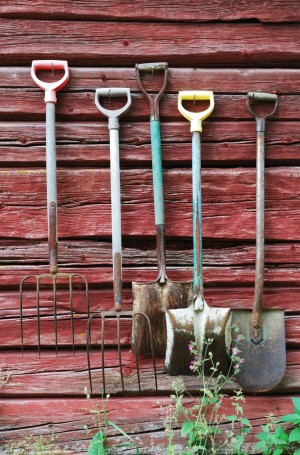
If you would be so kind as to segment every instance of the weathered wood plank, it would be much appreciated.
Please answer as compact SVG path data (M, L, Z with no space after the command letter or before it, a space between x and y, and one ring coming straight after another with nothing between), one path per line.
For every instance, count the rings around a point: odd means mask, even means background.
M210 165L217 166L233 166L250 164L254 165L256 156L255 133L254 122L212 122L207 119L203 135L202 158L204 166ZM58 164L64 166L68 165L84 167L89 166L109 165L109 154L107 122L93 122L71 123L57 122L56 131ZM3 122L1 126L0 148L1 152L1 165L17 167L45 165L45 122ZM270 121L268 125L266 137L266 158L268 163L282 163L298 165L300 149L299 140L299 130L300 126L298 122L280 122ZM127 123L125 117L122 121L120 135L120 156L122 165L130 167L142 166L146 163L150 165L151 159L149 122L139 122ZM162 122L162 151L164 164L170 166L191 166L191 138L188 122Z
M132 65L139 61L167 60L170 65L185 66L187 61L192 66L198 66L200 61L202 66L216 65L221 66L255 65L259 66L282 65L290 66L298 63L300 50L299 43L300 34L299 27L293 24L268 25L248 23L246 28L243 24L236 24L234 28L229 24L165 24L163 28L160 23L150 23L146 26L139 22L103 22L100 27L94 22L58 21L54 28L51 21L0 19L1 46L0 57L3 65L27 65L29 60L48 58L50 53L53 59L63 59L67 54L70 65L83 66L99 66L99 57L109 65Z
M20 348L21 344L20 331L20 323L19 319L6 319L0 320L0 329L3 334L1 342L3 347ZM52 310L52 316L40 317L40 345L45 348L51 347L55 356L55 333L54 310ZM71 319L65 308L65 316L58 316L57 323L58 345L61 347L72 347L72 338ZM37 317L25 317L23 320L23 339L25 348L35 348L37 353L38 339ZM286 341L288 347L300 347L300 317L297 315L286 315ZM74 341L76 346L85 347L87 338L87 319L76 314L74 317ZM118 341L117 336L117 329L116 318L107 318L105 321L105 337L104 342L105 346L117 346ZM122 318L121 327L120 342L122 346L128 346L131 342L132 318ZM94 318L91 329L91 341L93 345L101 344L101 319L96 320Z
M115 1L113 9L109 1L103 1L100 8L96 1L64 0L58 3L50 0L37 0L26 6L21 0L15 1L11 4L1 0L0 5L0 17L7 17L49 19L62 19L121 20L160 21L165 22L173 21L178 22L178 20L195 22L216 21L232 21L250 19L257 19L262 22L285 22L300 21L299 5L297 1L275 0L270 5L267 1L262 8L261 1L255 0L250 3L244 0L233 5L230 1L219 0L212 3L208 1L203 2L199 11L199 4L194 0L189 0L184 9L179 0L171 1L160 1L159 6L151 4L143 0L124 2L120 0Z
M2 446L9 441L17 440L29 434L37 435L44 434L49 434L54 431L57 435L58 441L68 444L69 448L76 453L86 453L87 439L90 438L83 429L86 424L95 429L94 417L89 413L92 405L83 399L52 399L7 399L0 402L2 411L0 419L3 428L1 444ZM141 447L141 454L147 454L164 453L166 442L164 432L164 409L169 403L170 397L144 397L142 407L140 399L134 397L128 398L111 398L107 405L109 419L113 421L129 434L138 437L138 442ZM267 410L277 416L293 411L292 402L283 395L270 398L265 396L247 397L246 402L243 406L245 415L250 419L254 427L253 435L260 430L260 425L266 423L265 415ZM232 405L229 397L225 397L223 401L224 415L232 414ZM175 439L178 449L183 448L184 442L177 433ZM115 437L116 431L111 427L108 431L111 443L116 441ZM76 441L82 443L82 452L77 451L81 449L76 446ZM185 404L192 404L193 399L186 399ZM256 437L252 436L248 443L254 443ZM100 401L94 400L94 406Z
M248 284L253 285L255 272L254 267L240 266L234 266L214 267L208 266L204 268L205 284L209 286L233 285ZM26 265L22 267L18 266L2 266L0 269L0 285L2 288L15 286L19 286L21 279L28 275L35 275L48 272L49 271L46 267ZM298 267L279 267L267 266L265 269L265 285L279 285L298 286L300 279L300 272ZM91 286L112 284L112 271L111 267L104 267L98 268L79 266L81 267L62 267L58 269L65 273L71 273L75 271L85 276ZM130 283L133 281L154 281L157 276L157 267L123 267L123 283ZM192 267L177 265L179 266L169 268L168 276L173 280L184 281L188 281L192 279L193 273Z
M89 379L87 367L87 358L85 350L76 351L76 357L69 351L60 350L57 357L51 352L42 352L40 359L35 352L25 352L23 356L19 351L1 351L1 363L2 372L9 377L9 381L0 391L0 397L14 397L27 396L31 398L41 396L57 396L57 383L60 383L59 396L80 396L84 394L84 387L89 388ZM275 393L300 393L300 351L288 350L287 355L287 367L284 378L276 388ZM110 394L122 391L121 387L119 373L118 355L116 350L108 349L105 355L105 375L107 390ZM125 349L122 353L122 363L124 367L124 374L126 392L138 391L138 386L133 354ZM141 378L141 388L144 393L153 392L154 383L153 378L153 367L148 359L140 360L139 367ZM156 365L158 377L158 393L172 393L172 383L175 378L167 375L164 371L164 358L156 358ZM93 390L97 395L101 390L102 385L101 372L101 353L93 351L91 357ZM199 388L199 380L193 376L183 376L184 382L189 391L196 393ZM231 393L237 388L237 383L225 387L224 392Z
M240 308L249 309L253 306L254 284L254 280L252 286L248 284L241 287L232 286L222 287L220 284L215 287L209 287L206 282L205 297L208 304L212 306L223 306L238 309ZM299 312L298 295L299 297L299 286L279 286L274 283L265 287L263 304L264 308L272 308L283 309L290 314ZM14 318L19 317L20 313L19 300L19 291L1 290L0 301L0 318ZM89 293L90 305L90 309L92 313L101 310L111 310L113 301L113 293L112 288L96 289L91 288ZM24 316L28 317L36 315L36 295L34 291L26 291L26 299L24 303L23 312ZM53 295L51 291L41 291L41 298L43 302L43 306L40 311L42 315L52 314L53 302ZM84 301L83 292L78 290L73 294L74 308L78 314L82 313L84 309L82 302ZM124 310L130 310L132 306L132 294L130 286L123 289L123 306ZM69 295L65 292L60 292L59 304L57 310L58 314L63 314L66 310L69 299Z
M81 264L98 266L100 265L112 265L112 247L111 242L96 240L63 240L59 242L59 264L66 266L77 266ZM1 255L0 264L5 265L46 264L49 258L48 245L47 241L37 240L9 240L1 239L0 244ZM255 261L255 244L225 244L206 241L203 250L203 260L205 266L238 265L253 265ZM129 265L153 266L157 265L157 255L155 238L138 240L123 239L122 252L122 261L124 266ZM265 263L270 264L298 264L300 260L300 243L288 243L270 244L265 245ZM166 266L191 265L192 257L192 240L180 240L167 238L166 243Z
M203 169L203 237L225 239L255 239L255 169L230 169ZM73 169L58 171L59 234L63 238L111 235L110 192L109 169ZM2 237L19 238L44 239L47 235L45 199L45 169L8 170L0 170L1 192L0 199L1 205ZM300 167L280 167L266 169L266 239L300 240L299 228L300 210L296 203L299 198ZM152 174L150 170L122 170L121 177L123 235L154 235L153 215ZM191 208L191 170L176 170L165 171L165 195L166 229L167 235L184 237L192 235Z
M9 120L27 120L30 118L35 121L42 121L45 117L45 106L43 93L27 89L23 89L16 91L16 88L8 89L1 89L0 108L0 119ZM103 116L95 106L94 99L94 88L92 87L87 91L60 93L56 111L58 118L70 121L76 121L103 120ZM225 95L214 94L215 107L210 120L249 120L251 117L246 107L246 94L240 95L231 94ZM277 121L281 119L286 120L294 120L300 117L300 95L281 95L275 117ZM177 94L165 94L160 104L160 112L161 120L174 121L178 121L182 120L182 116L179 112L177 106L178 98ZM149 107L147 102L141 94L133 92L132 97L133 104L126 117L128 121L146 121L149 117ZM110 109L114 109L115 107L112 102Z
M244 96L250 90L269 92L275 92L279 95L292 95L300 94L300 89L298 85L300 69L291 68L287 69L281 68L272 68L268 69L258 68L175 68L170 67L167 85L166 93L178 93L178 91L188 89L195 90L200 88L212 90L218 94L239 94ZM135 68L117 67L108 67L70 67L70 78L67 85L61 92L60 97L63 93L76 92L92 92L99 87L112 87L126 84L132 91L140 93L135 74ZM39 91L32 80L30 72L30 61L26 67L0 67L0 88L14 89L13 97L25 90L27 96ZM159 91L161 87L161 76L155 74L143 77L143 83L148 91ZM57 108L63 102L59 101ZM49 76L49 72L42 77Z

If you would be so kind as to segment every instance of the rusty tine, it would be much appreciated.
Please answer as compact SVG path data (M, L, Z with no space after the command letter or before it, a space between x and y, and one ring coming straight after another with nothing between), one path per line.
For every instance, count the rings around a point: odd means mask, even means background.
M105 319L115 319L117 326L117 350L118 368L120 376L121 386L120 393L125 393L126 389L126 385L122 357L121 334L121 322L123 318L131 320L132 324L137 314L146 318L149 329L149 336L151 340L153 366L155 382L155 390L157 390L157 377L154 352L153 335L149 318L143 312L127 311L123 311L122 306L122 248L121 223L120 171L119 144L119 118L131 105L131 99L130 90L126 88L111 88L107 89L97 89L95 99L96 106L109 120L108 124L110 139L110 162L111 184L111 204L112 226L112 245L113 267L113 283L114 309L110 311L101 311L91 316L88 321L87 332L87 349L90 389L93 394L93 383L92 372L91 351L93 343L92 336L92 320L101 319L101 360L102 382L102 394L107 394L107 386L105 358ZM126 101L122 108L113 110L104 108L100 102L100 99L107 97L112 98L126 97ZM133 349L135 356L135 365L137 374L138 390L140 393L142 389L138 353Z
M67 62L58 60L38 60L32 62L31 76L35 82L41 89L45 91L46 115L46 164L47 186L47 208L48 230L49 262L49 273L37 275L28 275L20 282L20 304L21 348L23 353L25 347L24 318L24 300L25 284L31 279L35 280L37 313L37 344L39 356L41 355L42 341L41 324L42 312L41 295L42 285L51 283L52 289L52 299L53 307L55 351L57 356L58 350L58 321L59 317L58 310L58 281L61 280L68 289L69 298L72 352L75 356L75 330L73 292L75 284L74 279L76 276L84 286L85 290L85 306L83 309L89 318L89 296L87 280L80 274L76 273L58 273L57 261L58 251L57 196L56 161L55 113L56 93L69 81L69 71ZM38 78L37 73L40 70L64 70L64 74L60 80L50 83L44 82Z

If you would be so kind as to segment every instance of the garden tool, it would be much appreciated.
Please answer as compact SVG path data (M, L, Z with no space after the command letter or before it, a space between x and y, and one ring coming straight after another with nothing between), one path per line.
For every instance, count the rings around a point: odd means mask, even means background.
M125 392L125 386L122 361L120 326L120 319L132 322L137 316L145 318L146 324L148 328L152 360L154 372L155 390L157 390L157 379L154 350L153 338L150 319L146 314L140 311L122 311L122 273L121 218L120 174L119 141L119 117L127 111L131 105L131 97L129 88L96 89L95 103L101 113L108 117L108 125L110 137L111 206L112 232L113 282L114 304L114 310L110 311L102 311L95 314L90 317L88 322L87 339L87 347L90 388L92 393L91 354L92 337L91 330L91 324L93 320L100 320L101 326L101 359L102 381L102 390L104 394L106 393L105 360L104 350L105 344L105 322L108 318L116 320L117 330L118 359L122 391ZM127 102L119 109L106 109L100 102L100 98L118 98L126 96ZM139 391L141 391L139 360L137 352L135 349L135 360Z
M286 366L285 327L284 311L279 309L263 310L262 306L264 277L264 213L265 189L264 178L265 156L265 141L266 119L273 115L277 107L277 95L268 93L251 92L247 93L247 107L251 115L255 118L256 124L257 145L256 168L256 257L254 302L252 310L233 310L232 315L232 342L236 336L235 327L243 336L238 345L239 355L245 360L240 365L236 379L243 389L252 392L262 392L273 389L280 381L284 374ZM273 110L267 115L258 114L258 108L264 107L265 102L271 104Z
M89 303L88 284L86 279L83 275L76 273L58 273L57 261L58 251L57 197L56 162L55 108L56 100L57 102L56 93L69 81L69 71L67 61L51 60L37 60L32 62L31 75L34 81L41 89L45 91L46 115L46 163L47 185L47 208L48 230L49 258L49 263L50 273L35 275L28 275L21 281L20 288L20 310L21 340L22 352L24 348L23 313L24 310L23 305L25 286L31 282L35 283L36 292L37 314L37 341L39 356L41 347L41 291L42 287L50 282L52 285L52 294L54 317L55 346L56 354L58 347L58 300L57 296L58 286L67 286L69 295L68 315L70 314L73 353L75 353L74 304L73 288L76 281L76 287L78 287L78 281L85 290L84 296L85 304L84 312L89 316ZM39 70L51 71L54 77L54 72L63 70L64 73L61 79L54 82L44 82L38 78L37 73Z
M157 254L158 266L158 275L156 281L147 283L132 283L133 299L133 309L136 311L141 311L149 316L151 322L155 351L156 354L164 354L166 349L166 324L164 312L168 308L186 308L192 300L192 282L177 282L171 281L167 278L166 271L165 232L164 215L163 182L161 144L159 111L159 101L165 90L167 84L168 70L168 64L163 62L161 63L136 64L136 75L139 86L143 94L149 102L150 108L150 128L151 138L153 183ZM132 334L133 344L139 353L147 353L151 352L150 347L149 333L144 317L136 317ZM152 96L145 90L141 78L141 73L149 73L153 75L154 72L164 72L164 78L162 87L160 91L156 96Z
M212 353L214 363L220 362L219 368L223 371L227 371L229 367L225 342L225 330L230 314L230 308L210 308L204 298L203 270L202 235L202 206L201 183L201 151L200 132L202 132L202 121L208 117L214 108L214 102L213 91L181 91L178 98L178 108L182 115L191 122L192 142L192 187L193 209L193 284L193 301L187 309L171 309L166 311L167 333L167 343L165 365L167 373L171 375L186 374L191 373L190 366L192 359L189 349L189 342L195 341L198 354L204 356L206 348L205 340L211 342L209 349ZM190 112L181 105L184 100L198 100L209 101L209 107L201 112Z

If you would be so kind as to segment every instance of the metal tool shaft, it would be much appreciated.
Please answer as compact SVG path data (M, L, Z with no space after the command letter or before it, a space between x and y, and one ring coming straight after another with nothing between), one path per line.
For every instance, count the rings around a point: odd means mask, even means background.
M55 103L49 102L46 105L46 164L47 186L47 205L48 227L49 258L50 273L57 273L57 260L58 240L57 217L57 189L56 166L56 143L55 120Z

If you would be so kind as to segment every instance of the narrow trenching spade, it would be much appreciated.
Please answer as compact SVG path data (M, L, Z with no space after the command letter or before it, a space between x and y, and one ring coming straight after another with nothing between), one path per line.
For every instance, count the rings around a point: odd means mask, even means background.
M158 63L136 64L136 75L139 86L145 98L149 101L150 111L150 124L152 159L152 165L153 183L156 238L157 258L158 264L158 276L156 281L147 283L132 283L133 301L133 309L136 311L141 311L149 316L151 321L155 350L156 354L164 354L166 349L166 322L164 312L169 308L186 308L192 300L192 282L181 282L171 281L167 278L166 271L165 233L164 210L163 178L162 165L161 140L159 113L159 102L166 88L168 75L168 65L164 62ZM151 349L148 330L145 318L141 317L137 317L133 325L133 344L139 353L149 353ZM161 89L156 95L150 95L145 89L141 79L141 75L146 73L151 74L163 72L163 81Z
M201 147L200 134L202 130L202 121L208 117L214 108L214 102L213 91L184 91L179 93L178 100L178 108L182 115L191 122L192 142L192 184L193 206L193 251L194 259L193 291L194 295L192 304L186 309L167 310L166 314L167 330L167 343L165 365L167 373L171 375L190 374L190 364L192 359L188 348L190 342L195 340L198 352L203 356L205 347L204 341L209 339L213 340L209 348L213 355L214 362L220 362L220 369L226 372L229 368L229 362L227 357L226 340L226 328L230 314L230 308L213 308L208 306L204 298L202 239L202 215L201 160ZM205 111L194 113L185 109L181 103L185 100L198 100L209 101L209 106Z
M41 89L45 91L46 115L46 163L47 185L47 207L48 229L49 259L49 273L38 275L31 274L22 279L20 286L20 315L21 337L21 346L23 351L26 344L24 340L23 309L25 286L35 282L37 311L37 342L39 355L42 346L41 339L41 321L42 317L41 312L41 290L43 286L50 282L52 285L52 294L55 342L55 349L57 354L58 344L58 306L57 295L58 283L68 287L69 299L69 305L68 316L70 316L73 353L75 350L75 329L74 325L75 321L74 306L74 284L80 282L81 286L85 289L84 305L81 309L89 316L89 301L88 284L86 279L83 275L76 273L58 273L58 233L57 210L57 190L56 167L56 147L55 118L56 92L65 86L69 79L68 62L59 60L36 60L32 62L31 75L34 81ZM53 82L47 82L40 80L36 73L41 70L50 72L59 71L65 71L60 80Z
M236 379L242 388L250 392L262 392L273 389L281 380L285 372L286 364L285 324L284 311L279 309L263 310L262 307L264 280L264 214L265 192L264 174L265 168L265 141L266 119L270 117L275 113L277 106L277 95L273 94L256 92L248 92L246 104L250 114L255 118L257 139L256 174L256 259L254 301L253 310L232 310L232 325L237 327L244 338L239 342L240 356L245 360L241 364ZM258 107L262 107L266 102L275 108L267 115L258 114ZM236 337L236 332L232 329L232 338Z
M121 392L125 392L126 388L123 367L121 343L121 319L126 324L129 322L133 324L136 318L140 317L144 318L148 329L150 342L150 350L152 357L154 380L154 385L153 389L157 390L157 379L153 339L151 327L151 323L148 316L140 311L126 311L122 310L122 257L121 210L120 175L119 140L119 117L127 111L131 105L131 96L129 88L105 88L96 90L95 99L95 103L100 112L108 118L108 124L110 140L110 169L111 191L111 211L112 233L113 279L114 309L110 311L100 311L92 315L88 320L87 335L87 354L90 388L92 394L93 390L93 384L91 358L92 336L92 322L96 322L96 336L100 326L101 346L102 391L105 396L107 389L107 369L108 365L105 364L105 352L106 340L105 323L112 319L116 321L117 331L118 367L121 386ZM123 98L127 98L125 103L120 109L108 109L103 106L100 101L104 98ZM138 387L138 391L142 391L140 376L139 360L136 348L135 351L135 364L137 375ZM97 319L100 323L98 327L97 323Z

